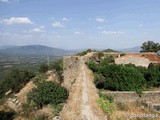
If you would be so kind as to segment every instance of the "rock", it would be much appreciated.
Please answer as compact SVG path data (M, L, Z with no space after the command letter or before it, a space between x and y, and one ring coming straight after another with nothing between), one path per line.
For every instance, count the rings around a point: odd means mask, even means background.
M59 116L57 116L52 119L53 120L64 120Z

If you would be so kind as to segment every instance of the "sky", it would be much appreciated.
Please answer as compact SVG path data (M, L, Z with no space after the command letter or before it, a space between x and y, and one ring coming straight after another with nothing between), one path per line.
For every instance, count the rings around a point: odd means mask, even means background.
M156 42L160 42L160 0L0 0L0 46L7 45L18 45L16 46L26 45L37 44L49 46L57 48L68 49L79 49L90 48L105 49L110 48L115 49L128 48L142 45L143 42L150 40Z

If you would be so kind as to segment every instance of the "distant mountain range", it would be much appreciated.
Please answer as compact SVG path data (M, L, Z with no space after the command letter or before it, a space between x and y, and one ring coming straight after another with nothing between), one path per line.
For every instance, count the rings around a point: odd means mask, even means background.
M141 46L135 46L137 47L130 48L118 49L117 50L117 51L126 52L140 52L141 50Z
M62 56L72 54L76 52L74 51L66 50L55 48L50 47L41 45L28 45L24 46L4 46L0 47L0 52L1 54L14 55L49 55L58 56Z
M71 55L81 51L83 50L78 49L80 50L66 50L57 48L47 47L49 46L37 45L27 45L25 46L0 46L0 54L3 55L13 55L11 56L17 55L21 56L22 55L32 55L30 56L37 55L44 56L48 55L53 56L58 56ZM120 49L116 49L116 51L127 52L139 52L141 49L141 47L139 46L131 48Z

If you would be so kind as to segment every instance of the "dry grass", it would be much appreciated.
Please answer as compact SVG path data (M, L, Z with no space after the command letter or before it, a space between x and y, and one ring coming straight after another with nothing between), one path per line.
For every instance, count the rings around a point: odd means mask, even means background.
M144 114L159 114L150 110L144 109L139 102L126 102L128 103L124 103L124 104L127 109L124 110L118 109L118 106L117 108L110 117L111 119L112 120L132 120L130 119L137 120L159 120L159 118L151 118L147 117L149 118L141 117L143 118L138 117L132 118L134 114L139 114L137 115Z
M20 102L22 103L26 103L26 100L28 92L34 88L35 87L36 87L34 83L31 81L29 82L28 82L24 88L22 88L20 92L16 94L15 95Z
M82 89L81 79L82 79L80 74L77 78L77 79L74 84L73 84L69 94L69 97L67 101L67 104L65 104L60 114L61 114L62 118L65 120L79 120L77 119L81 118L81 106L80 102L81 104Z
M94 77L93 79L93 74L87 67L86 69L86 74L88 78L87 77L88 82L87 80L88 84L89 94L89 99L91 106L93 112L95 116L98 116L98 119L101 120L103 119L104 120L106 119L106 115L105 117L104 113L100 108L97 102L99 95L98 97L98 92L96 88L95 87L94 82L93 84Z
M79 66L80 68L76 68L79 69L79 76L78 74L77 78L71 88L68 100L66 106L65 104L60 114L64 120L81 120L82 118L82 111L84 107L82 96L82 92L84 89L82 85L83 80L84 82L83 73L81 67L85 64L84 63ZM98 96L97 91L94 84L93 83L93 75L91 71L85 66L84 69L86 76L87 95L89 100L88 106L90 106L92 111L87 111L89 112L93 112L93 114L92 118L95 118L95 120L105 120L105 116L103 112L99 107L98 103L97 102Z

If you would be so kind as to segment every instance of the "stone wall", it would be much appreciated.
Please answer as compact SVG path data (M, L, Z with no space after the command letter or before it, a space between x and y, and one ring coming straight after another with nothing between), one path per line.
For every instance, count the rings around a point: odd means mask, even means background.
M144 100L149 101L152 103L156 104L160 104L160 91L146 91L142 93L141 97L139 97L139 95L137 93L133 92L121 92L117 91L117 92L108 91L106 92L102 92L106 95L109 95L114 96L114 100L120 102L135 101L140 101Z
M64 56L63 59L63 73L64 79L63 86L65 86L69 91L72 85L75 81L78 76L79 68L79 61L80 61L78 56Z
M143 58L132 56L123 56L125 57L116 58L115 61L116 64L131 64L129 63L134 64L137 66L139 66L148 67L151 62L150 63L149 59Z
M117 58L120 53L116 52L104 52L104 57L108 57L113 56L115 58Z

